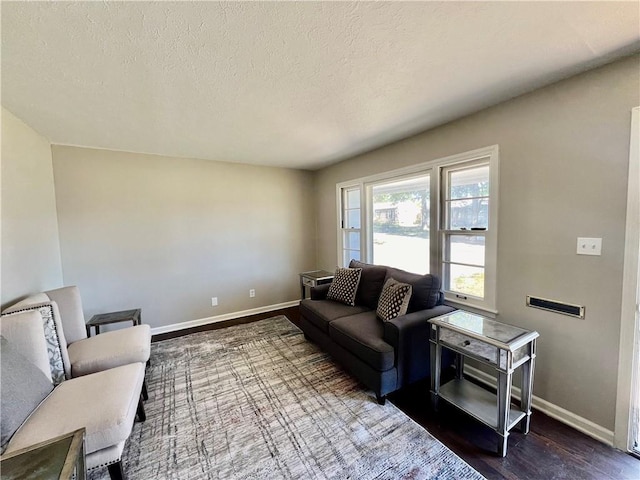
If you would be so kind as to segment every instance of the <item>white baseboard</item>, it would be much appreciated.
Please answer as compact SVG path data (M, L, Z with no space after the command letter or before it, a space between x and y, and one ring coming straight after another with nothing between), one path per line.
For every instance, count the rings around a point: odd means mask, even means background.
M274 311L299 305L300 301L296 300L278 304L270 305L247 310L240 311L204 318L152 328L150 333L153 335L167 333L200 326L234 319L263 313Z
M559 421L585 434L610 446L613 446L614 438L614 432L603 427L589 420L579 416L563 408L549 402L537 396L533 395L532 404L534 408ZM491 375L471 366L465 365L464 370L465 374L493 388L497 388L497 380ZM521 392L520 388L512 386L512 397L519 400Z

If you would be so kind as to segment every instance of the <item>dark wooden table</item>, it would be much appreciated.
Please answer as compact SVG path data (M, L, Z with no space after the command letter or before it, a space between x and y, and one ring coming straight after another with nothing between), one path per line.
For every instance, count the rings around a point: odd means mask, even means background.
M95 327L96 334L100 334L100 326L114 323L131 321L133 326L140 325L141 309L131 309L133 310L120 311L94 315L86 324L87 337L91 337L91 327Z

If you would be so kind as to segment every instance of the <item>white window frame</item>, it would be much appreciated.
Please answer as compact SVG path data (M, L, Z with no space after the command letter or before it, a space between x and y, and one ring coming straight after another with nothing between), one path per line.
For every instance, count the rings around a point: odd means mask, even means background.
M338 242L340 250L339 257L339 265L343 265L345 250L354 251L350 248L345 248L344 242L345 234L348 232L358 232L360 235L360 244L359 249L361 260L364 253L363 249L364 223L364 206L361 187L360 185L341 187L338 191L340 201L338 203L338 216L340 228L338 230ZM360 228L347 227L348 222L345 213L346 209L344 205L349 191L360 191Z
M479 311L484 314L497 315L497 262L499 183L499 149L498 144L422 163L369 176L338 183L336 186L338 266L345 266L343 257L342 196L345 189L359 189L361 197L361 261L371 263L372 249L370 243L372 241L371 188L374 184L399 180L413 176L426 174L430 175L431 216L430 221L430 272L443 278L443 260L444 250L442 230L444 212L442 198L442 170L453 165L488 159L490 169L489 178L489 227L483 234L485 238L485 283L484 298L457 295L453 292L445 292L445 299L447 303L460 308Z

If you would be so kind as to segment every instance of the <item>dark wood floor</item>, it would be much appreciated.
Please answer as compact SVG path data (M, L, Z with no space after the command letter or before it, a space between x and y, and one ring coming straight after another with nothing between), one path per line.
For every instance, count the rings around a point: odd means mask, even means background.
M630 455L605 445L534 409L531 421L531 431L526 436L516 431L509 435L508 455L503 459L494 454L496 446L496 434L490 429L475 421L444 402L436 414L429 406L429 386L423 383L393 394L389 397L392 402L488 479L539 480L555 479L586 480L625 479L640 480L640 460Z
M488 479L531 480L548 480L555 479L578 480L640 480L640 460L591 438L538 411L534 411L531 422L531 431L527 436L514 431L509 437L508 455L502 459L494 453L496 445L495 433L452 407L443 404L437 413L430 408L428 383L421 383L390 395L389 400ZM295 324L299 324L299 314L297 306L287 309L156 336L153 342L180 335L254 321L280 314L285 315Z

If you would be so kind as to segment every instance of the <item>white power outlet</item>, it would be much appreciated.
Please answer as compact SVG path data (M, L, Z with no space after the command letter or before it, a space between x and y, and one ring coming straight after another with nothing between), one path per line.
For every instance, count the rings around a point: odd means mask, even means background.
M255 291L255 289L250 289L249 292L249 296L250 298L254 298L256 294Z
M593 255L597 256L601 255L602 243L602 238L590 238L578 237L577 242L577 254L582 255Z
M217 306L218 304L218 298L216 297L212 297L211 300L211 306Z

